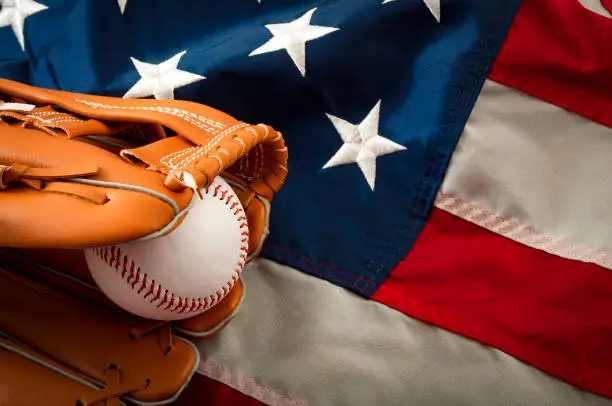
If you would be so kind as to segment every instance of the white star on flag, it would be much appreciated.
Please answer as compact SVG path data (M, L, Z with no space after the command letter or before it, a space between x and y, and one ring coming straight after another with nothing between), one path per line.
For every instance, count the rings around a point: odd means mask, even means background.
M14 33L22 49L25 50L24 27L25 20L26 18L35 14L48 8L49 7L32 0L0 0L0 6L3 6L0 10L0 27L4 27L11 26Z
M288 23L272 24L264 25L272 33L273 37L267 42L249 54L251 56L267 53L285 49L302 75L305 76L306 72L306 42L315 39L320 38L332 32L339 30L339 28L323 26L310 25L310 21L317 8L315 7L307 12L297 19Z
M336 153L323 167L324 169L346 164L357 163L365 177L368 184L373 191L374 189L376 174L376 158L380 156L404 150L407 148L379 135L378 132L381 100L380 99L360 124L355 125L333 115L327 114L344 143Z
M178 69L178 64L182 56L188 51L183 51L166 60L158 64L145 63L132 57L131 59L141 77L141 79L130 88L123 97L126 98L141 98L153 95L157 99L174 99L174 89L205 79L206 77Z
M423 0L423 1L438 22L440 22L441 18L441 11L440 0ZM391 2L396 0L383 0L383 4Z
M118 0L118 6L119 4L121 14L123 14L125 10L127 3L128 0Z

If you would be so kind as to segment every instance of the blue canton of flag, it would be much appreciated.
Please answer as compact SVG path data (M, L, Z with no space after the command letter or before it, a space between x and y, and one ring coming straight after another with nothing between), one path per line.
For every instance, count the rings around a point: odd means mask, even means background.
M264 255L369 297L413 244L423 226L453 150L487 74L520 4L520 0L336 0L332 1L228 0L221 2L126 0L113 1L31 0L0 0L0 76L44 87L87 93L135 98L183 99L208 104L244 121L269 123L284 134L290 152L288 180L273 204L271 233L264 249ZM248 157L257 165L256 153Z

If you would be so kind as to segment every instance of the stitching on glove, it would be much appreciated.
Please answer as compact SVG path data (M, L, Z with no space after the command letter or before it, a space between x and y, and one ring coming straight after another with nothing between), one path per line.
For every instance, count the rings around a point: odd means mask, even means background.
M173 169L178 169L179 167L172 162L173 159L177 159L182 156L192 154L196 152L201 147L197 146L193 146L177 151L175 151L164 156L160 160L160 162Z
M158 106L122 106L108 105L90 101L78 99L74 100L95 108L114 109L136 110L155 111L167 114L184 119L184 120L197 127L213 133L216 133L226 127L223 123L196 114L187 110ZM216 128L217 129L209 127L209 125Z
M160 161L172 168L184 168L194 161L198 159L203 155L209 152L213 147L217 145L224 136L236 130L247 126L248 124L244 123L240 123L226 129L214 137L206 144L202 146L191 147L180 151L174 152L163 157ZM179 163L172 162L186 155L188 155L187 157L182 159Z
M36 128L46 132L53 136L59 135L51 128L59 129L65 132L69 136L71 136L71 132L62 124L65 123L72 122L81 123L87 121L65 113L42 111L33 112L23 115L8 111L1 114L1 116L13 118L23 122L22 127L34 126Z
M77 122L81 123L87 121L85 120L65 113L42 111L35 112L30 112L27 116L39 118L39 119L49 123Z
M210 309L224 298L234 286L239 279L243 268L247 260L249 241L249 232L246 215L239 201L222 185L217 185L212 191L211 196L218 199L227 205L238 221L241 232L240 256L232 277L216 292L206 297L181 297L169 291L150 277L132 260L116 246L94 247L92 251L108 265L120 274L121 279L128 284L138 294L159 308L173 312L184 313L198 312Z
M264 165L264 149L262 144L258 144L258 147L256 148L255 167L253 178L258 178L262 176Z
M252 153L254 156L254 162L252 170L249 158L251 155L251 151L247 152L239 162L239 166L236 175L237 176L250 182L255 179L260 178L263 172L264 166L264 148L263 144L258 144L253 148ZM237 137L236 141L240 140L240 142L245 143Z
M239 160L240 166L239 164L238 176L244 177L247 178L247 177L244 173L245 169L244 168L244 167L248 168L246 170L248 170L250 152L248 152L242 157L244 158Z

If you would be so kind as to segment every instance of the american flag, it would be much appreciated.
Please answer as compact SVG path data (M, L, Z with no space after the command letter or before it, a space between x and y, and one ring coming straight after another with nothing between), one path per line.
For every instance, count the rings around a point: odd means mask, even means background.
M612 195L607 168L612 169L612 8L610 0L247 0L204 1L182 0L0 0L0 76L42 87L127 98L183 99L208 104L246 122L266 122L283 133L290 153L287 183L273 201L270 235L261 257L245 272L246 299L235 319L214 339L198 343L204 359L181 404L355 405L612 405ZM258 158L255 152L248 157L256 167Z

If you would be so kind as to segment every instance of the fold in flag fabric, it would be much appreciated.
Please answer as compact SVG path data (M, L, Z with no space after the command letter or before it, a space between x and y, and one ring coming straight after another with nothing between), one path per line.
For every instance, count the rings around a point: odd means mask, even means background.
M526 0L505 41L503 49L498 56L490 74L492 79L574 112L580 115L608 126L612 126L612 97L612 80L610 75L612 71L612 53L608 50L612 36L612 3L608 0L574 0L568 1L544 0L540 1Z
M415 317L494 347L580 388L612 399L612 355L607 349L612 339L612 273L612 235L610 231L612 194L606 174L611 170L612 126L612 61L608 43L612 35L612 21L603 8L585 8L579 1L525 0L520 9L461 136L425 226L413 247L371 298Z
M284 133L290 153L288 181L273 203L270 235L260 259L246 272L247 298L238 316L213 340L199 343L204 362L187 394L224 403L281 405L464 404L610 405L612 401L612 318L607 314L612 307L612 190L607 180L612 154L612 10L610 0L338 0L328 1L226 0L222 5L180 0L171 3L135 1L0 0L0 76L44 87L123 97L182 99L208 104L248 122L266 122ZM256 167L261 159L255 151L245 159Z
M204 377L231 388L217 391L225 396L221 405L251 405L243 400L244 395L265 405L288 406L448 405L465 406L477 405L610 406L612 401L584 391L522 362L502 351L413 318L375 301L365 299L345 289L271 260L263 259L256 261L245 274L246 296L240 311L229 325L213 339L198 343L203 359L199 372ZM182 399L177 406L191 406L190 397ZM206 398L206 391L200 390L201 400ZM190 394L197 392L197 387L189 387Z

